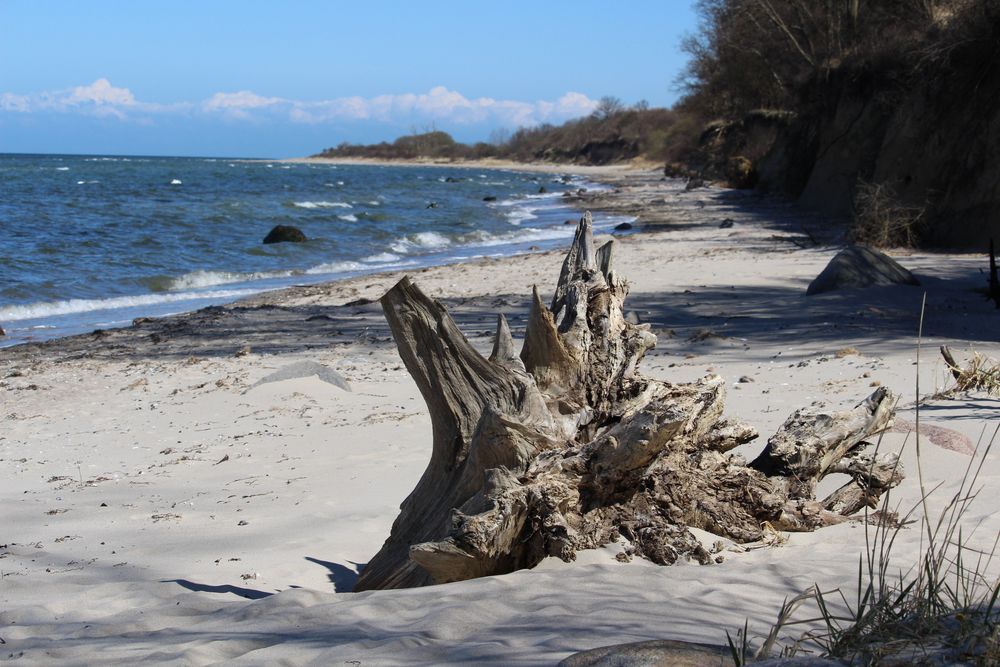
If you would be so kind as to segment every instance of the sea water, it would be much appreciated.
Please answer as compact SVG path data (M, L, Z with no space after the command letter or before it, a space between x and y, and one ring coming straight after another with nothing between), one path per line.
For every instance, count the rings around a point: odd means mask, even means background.
M568 242L575 228L565 223L581 214L564 201L563 192L601 187L572 176L470 168L310 164L206 158L0 155L0 324L6 331L0 346L125 325L140 316L160 316L231 301L262 291L377 272L527 252ZM279 224L300 228L309 240L303 243L262 244L269 230ZM597 215L594 227L608 229L626 218Z

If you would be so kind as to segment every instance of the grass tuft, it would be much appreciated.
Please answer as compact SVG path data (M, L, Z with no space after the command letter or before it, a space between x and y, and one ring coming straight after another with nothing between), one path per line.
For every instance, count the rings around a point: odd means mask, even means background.
M866 550L859 558L857 580L851 599L842 588L824 592L816 585L782 604L775 623L752 658L759 659L815 654L854 665L1000 665L1000 577L994 564L1000 544L1000 534L996 535L989 550L973 548L970 539L977 526L970 526L969 509L982 490L979 480L983 466L1000 434L999 424L987 441L985 426L957 490L938 513L932 513L928 501L940 488L925 488L920 442L920 405L918 400L915 437L921 499L899 520L891 520L890 493L884 495L881 509L866 521ZM977 353L968 369L959 369L945 348L941 349L963 391L974 389L997 389L997 364L987 365ZM920 549L917 562L901 565L893 547L901 531L914 524L920 525ZM745 625L739 645L730 639L730 647L737 665L747 664L750 652ZM779 637L792 627L804 625L808 628L788 644L779 645ZM917 394L919 398L919 366L923 313L917 347ZM807 618L798 618L800 608L813 609Z

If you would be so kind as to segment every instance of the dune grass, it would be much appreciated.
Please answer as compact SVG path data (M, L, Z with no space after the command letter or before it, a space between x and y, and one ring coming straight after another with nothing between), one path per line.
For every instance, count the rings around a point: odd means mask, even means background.
M931 512L930 502L941 486L928 489L924 481L920 431L920 406L918 401L914 434L921 499L901 517L891 510L891 493L884 495L879 513L866 517L866 551L859 556L857 580L850 596L842 587L826 592L817 585L784 602L770 631L755 652L748 637L748 625L727 637L734 662L739 666L771 657L820 656L853 665L1000 665L1000 578L992 567L1000 539L999 533L988 550L974 548L969 541L977 526L970 525L969 509L983 490L978 479L1000 433L999 424L990 436L985 425L958 488L939 511ZM914 527L920 530L920 551L916 562L903 562L894 548L901 531ZM799 625L808 627L795 638L782 644L780 638ZM920 333L918 335L916 395L920 397L919 380Z

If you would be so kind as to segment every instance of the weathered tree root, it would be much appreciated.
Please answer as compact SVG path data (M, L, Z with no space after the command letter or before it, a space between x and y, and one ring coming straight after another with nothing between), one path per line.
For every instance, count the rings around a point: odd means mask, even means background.
M844 521L901 481L903 472L894 458L869 456L866 439L890 426L896 397L881 387L852 410L831 413L814 408L795 411L752 463L728 451L758 437L752 426L722 418L726 384L718 376L708 376L688 385L642 378L636 367L655 340L647 326L629 323L622 314L628 284L613 270L613 240L595 249L589 213L581 221L561 271L551 307L546 307L535 289L523 346L518 356L506 320L500 315L492 355L486 360L468 343L444 308L405 278L380 299L402 358L427 403L433 426L432 458L420 481L405 501L384 545L362 572L354 590L411 587L528 569L549 555L572 561L576 552L626 538L636 554L663 565L689 558L705 564L712 559L688 528L694 526L745 544L763 539L767 530L805 531ZM852 481L823 500L815 499L816 484L830 473L847 473Z

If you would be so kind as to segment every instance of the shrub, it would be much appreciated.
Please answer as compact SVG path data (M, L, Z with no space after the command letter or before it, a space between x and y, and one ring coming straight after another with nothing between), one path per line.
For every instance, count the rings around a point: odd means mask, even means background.
M903 205L898 199L892 187L886 183L872 183L859 180L857 185L854 203L854 217L849 233L850 241L857 243L863 243L876 247L911 247L917 245L921 237L925 223L926 208Z

